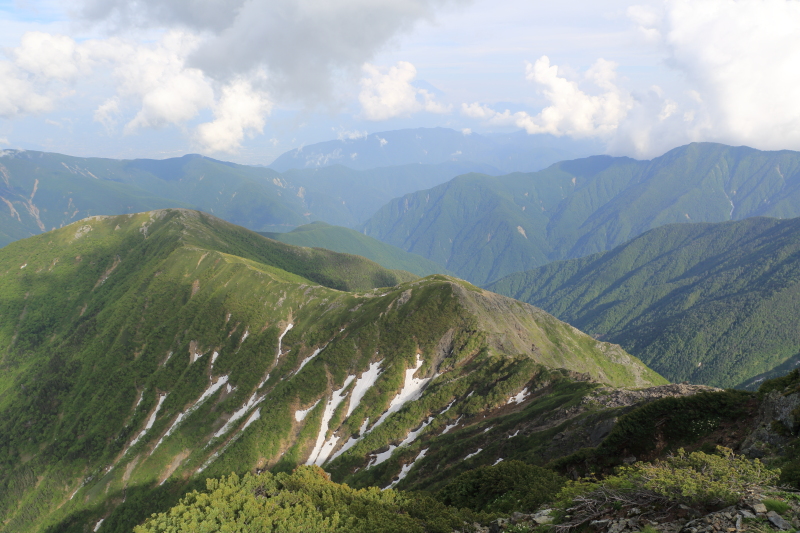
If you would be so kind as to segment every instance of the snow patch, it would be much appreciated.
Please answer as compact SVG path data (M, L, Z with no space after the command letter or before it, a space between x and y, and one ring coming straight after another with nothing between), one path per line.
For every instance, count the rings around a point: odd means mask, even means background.
M418 429L409 432L405 439L397 447L402 447L407 445L411 443L416 439L418 435L422 433L427 426L435 419L431 415Z
M493 464L492 466L494 466L498 464L503 461L503 458L498 458Z
M440 414L444 414L445 413L456 403L456 399L453 399Z
M384 452L376 454L374 458L370 462L365 469L368 469L384 462L390 458L393 452L397 447L393 445L390 445L388 450Z
M420 353L416 355L416 367L406 370L405 380L403 388L392 401L388 409L378 420L370 430L371 431L380 425L390 415L400 410L407 402L416 400L420 397L425 386L432 378L414 378L413 376L423 364Z
M368 416L364 421L359 431L359 437L350 437L346 442L331 458L332 461L351 448L361 440L367 429L369 420Z
M261 382L258 387L260 389L266 382L269 378L270 376L269 372L264 379Z
M220 354L216 351L214 351L212 355L211 362L212 369L213 371L213 366L219 355Z
M510 439L517 436L519 434L520 430L517 430L513 435L509 435L508 438Z
M384 490L391 488L404 479L416 463L417 462L424 457L428 449L426 448L421 451L415 459L411 463L403 465L397 479L391 482Z
M314 447L309 458L306 463L308 465L315 464L319 467L325 462L340 438L333 435L326 442L325 437L327 433L329 423L336 409L346 396L343 392L356 377L352 375L347 377L343 385L339 390L333 391L331 399L326 405L319 433Z
M240 341L240 346L249 336L249 328L247 328L244 333Z
M479 448L478 450L473 453L470 454L465 457L464 460L467 460L477 455L481 452L482 452L482 448Z
M156 419L158 413L164 401L168 395L167 393L160 396L156 408L153 413L148 420L145 427L142 431L131 443L126 451L132 447L146 434L149 429L151 429Z
M491 430L495 426L491 426L487 428L482 432L485 433Z
M445 434L458 425L463 416L464 415L460 416L459 416L457 420L452 424L446 425L445 429L443 430L441 434Z
M303 410L299 410L295 412L295 418L297 422L304 420L308 413L315 408L318 404L320 400L316 401L312 406L307 409Z
M214 438L218 438L224 434L253 407L262 401L263 397L259 399L256 398L256 392L251 397L240 409L233 413L224 426L214 434Z
M164 440L171 435L183 419L190 415L195 410L207 399L221 388L228 382L228 375L223 375L218 379L216 383L211 384L195 402L184 412L180 413L176 419L164 435L159 440L156 445L150 453L151 456Z
M507 402L507 405L512 403L519 404L523 402L530 395L526 386L518 394L511 397L509 399Z
M293 327L293 323L289 323L286 328L281 334L278 339L277 356L278 357L282 356L281 355L282 349L282 341L284 337Z
M296 372L296 374L300 372L304 366L320 353L325 347L324 345L322 348L317 348L311 355L306 358L301 362L300 366Z
M243 432L254 422L260 418L260 408L259 408L251 415L245 423L241 430L241 432Z
M371 364L367 370L363 372L361 377L356 382L350 398L350 400L346 414L346 417L349 417L359 404L361 400L368 390L374 385L381 373L380 367L382 362L380 361ZM361 432L363 435L364 431Z
M97 532L101 526L104 520L105 519L100 519L95 525L93 529L93 532Z

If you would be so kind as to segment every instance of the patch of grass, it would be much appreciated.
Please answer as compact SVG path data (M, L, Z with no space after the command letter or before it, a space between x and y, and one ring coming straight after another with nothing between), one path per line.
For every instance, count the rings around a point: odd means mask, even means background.
M774 511L779 514L783 514L787 512L790 508L789 504L783 501L775 499L765 499L761 501L766 507L768 511Z

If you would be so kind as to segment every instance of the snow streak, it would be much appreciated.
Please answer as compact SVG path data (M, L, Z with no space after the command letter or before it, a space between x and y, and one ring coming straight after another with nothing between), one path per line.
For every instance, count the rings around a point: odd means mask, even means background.
M403 465L397 479L391 482L384 490L391 488L404 479L416 463L417 462L424 457L428 449L426 448L421 451L415 459L411 463Z
M339 439L339 437L333 436L327 441L324 440L328 430L329 423L336 409L346 396L343 392L356 377L351 375L347 377L341 389L333 391L331 399L326 405L319 433L313 450L306 463L308 465L315 464L320 466L326 461Z
M414 378L413 376L423 364L420 354L417 354L415 367L411 369L406 369L405 381L402 389L392 401L388 409L376 422L370 430L371 431L377 427L392 414L400 410L407 402L416 400L420 397L425 386L432 378Z

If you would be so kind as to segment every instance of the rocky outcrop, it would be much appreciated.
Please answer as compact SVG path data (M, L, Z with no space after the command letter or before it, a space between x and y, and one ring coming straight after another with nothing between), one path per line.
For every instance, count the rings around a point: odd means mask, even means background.
M800 393L793 393L787 394L777 391L772 391L765 395L761 402L758 414L752 424L752 430L740 447L742 453L752 458L762 458L777 455L783 455L786 445L793 441L800 426Z
M717 392L723 390L717 388L701 385L681 384L671 384L635 390L610 388L606 387L598 389L590 396L583 399L584 403L595 402L605 407L612 408L624 407L670 397L678 397L687 396L703 392Z

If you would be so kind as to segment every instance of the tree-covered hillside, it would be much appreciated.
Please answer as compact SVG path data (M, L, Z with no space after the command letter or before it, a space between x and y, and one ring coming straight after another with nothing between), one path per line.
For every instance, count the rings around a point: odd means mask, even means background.
M276 242L196 210L161 210L113 217L92 217L48 233L15 242L0 250L0 531L127 531L155 511L163 510L206 478L260 469L288 472L300 464L321 464L339 479L386 483L415 478L407 456L429 439L450 438L454 427L480 438L497 438L481 424L489 414L523 417L527 408L538 414L547 402L580 404L580 395L569 386L588 391L599 384L640 387L665 381L619 347L592 338L532 306L438 275L419 280L410 274L385 269L361 257ZM567 385L557 401L543 393L556 383L582 376L577 385ZM492 461L497 449L475 459ZM514 446L523 455L527 439Z
M562 262L511 275L489 285L491 290L537 305L583 330L608 341L618 343L671 380L731 387L781 365L800 351L800 218L784 220L765 218L753 218L747 220L714 224L674 224L652 230L610 251Z
M458 177L445 184L395 199L376 213L362 228L368 235L433 260L459 276L476 284L485 284L512 273L541 266L551 261L580 257L612 248L646 231L670 223L719 222L756 216L789 217L800 216L800 153L788 151L771 152L709 143L695 143L675 149L651 161L599 156L559 163L539 172L495 177L474 174Z
M289 244L299 246L323 248L338 252L358 255L371 260L387 268L407 271L420 276L424 276L440 273L446 273L445 269L439 265L423 257L406 252L398 248L362 234L354 230L338 226L333 226L323 222L317 222L301 226L289 232L283 233L260 233L265 236Z

